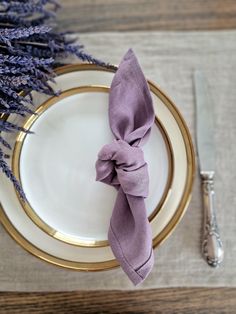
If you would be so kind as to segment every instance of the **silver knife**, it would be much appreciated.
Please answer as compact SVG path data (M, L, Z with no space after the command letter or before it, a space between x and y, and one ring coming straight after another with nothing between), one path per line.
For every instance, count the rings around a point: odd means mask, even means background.
M208 92L206 79L201 71L198 70L194 72L194 79L196 103L196 123L197 145L200 173L202 185L203 201L204 212L203 229L202 250L203 256L211 267L218 267L224 258L224 252L221 239L220 238L219 230L216 218L214 184L215 164L214 125L214 115L213 113L214 105Z

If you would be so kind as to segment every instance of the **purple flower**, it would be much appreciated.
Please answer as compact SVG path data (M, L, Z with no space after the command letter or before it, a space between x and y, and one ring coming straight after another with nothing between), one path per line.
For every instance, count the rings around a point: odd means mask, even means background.
M0 149L0 169L12 182L16 190L19 194L22 200L25 200L26 198L25 194L20 184L9 167L5 160L8 156L4 154L1 148Z
M33 110L27 106L34 104L30 93L32 90L52 95L56 95L60 92L53 90L49 84L53 79L55 75L53 69L57 63L57 57L66 56L71 54L76 56L83 61L97 64L103 66L111 67L99 60L84 52L83 45L75 44L75 40L67 37L68 32L58 33L52 28L54 19L56 14L55 12L59 7L58 1L52 0L0 0L0 114L4 114L9 115L13 113L24 117L27 113L33 114ZM2 134L0 134L0 168L13 183L20 196L25 200L25 195L19 182L17 181L5 160L8 154L4 153L5 149L11 149L10 145L4 138ZM20 131L27 132L23 128L6 120L0 120L0 133L4 132L15 132ZM24 91L24 96L18 92Z

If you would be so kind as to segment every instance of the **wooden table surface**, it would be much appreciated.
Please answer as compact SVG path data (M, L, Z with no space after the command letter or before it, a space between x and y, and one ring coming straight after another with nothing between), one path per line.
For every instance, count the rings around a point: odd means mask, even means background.
M64 3L64 8L59 15L60 19L60 29L63 30L69 28L79 32L121 31L150 30L202 30L229 29L236 28L236 0L112 0L67 0L62 2Z
M62 2L64 8L59 15L59 29L63 30L68 29L81 32L120 31L151 30L207 30L230 29L236 28L236 0L109 0L68 0ZM198 288L175 288L125 292L113 291L85 292L81 291L61 293L28 293L4 292L0 293L0 314L5 313L13 314L18 313L102 313L169 313L188 313L195 314L236 313L236 289L223 287L214 289Z

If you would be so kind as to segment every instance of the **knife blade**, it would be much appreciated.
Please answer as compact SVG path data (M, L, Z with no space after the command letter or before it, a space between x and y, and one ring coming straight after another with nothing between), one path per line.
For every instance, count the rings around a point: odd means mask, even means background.
M196 134L197 150L199 163L199 167L202 186L203 202L204 213L203 226L202 252L203 256L209 265L216 268L223 261L224 253L223 247L219 232L219 228L217 223L215 207L214 174L215 176L215 155L214 132L214 104L208 91L209 89L205 76L199 69L194 72L195 99L196 111Z
M213 111L214 107L209 95L208 90L206 79L201 71L197 70L195 73L195 82L196 104L196 118L197 148L199 160L200 172L209 171L214 172L215 165L215 161L214 130L214 113Z

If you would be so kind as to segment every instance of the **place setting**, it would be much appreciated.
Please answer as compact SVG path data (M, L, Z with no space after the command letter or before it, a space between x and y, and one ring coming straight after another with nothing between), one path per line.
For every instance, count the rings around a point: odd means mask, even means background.
M111 2L101 1L91 2L48 0L7 0L1 2L0 25L0 313L55 313L172 313L179 312L234 313L236 305L235 291L236 279L235 206L236 202L234 160L236 153L235 139L236 95L236 55L235 6L232 1L222 6L209 0L206 4L185 1L180 3L151 1L147 3L125 1Z
M153 249L158 250L159 245L172 233L184 214L190 201L193 181L195 173L195 157L191 137L185 122L178 109L165 93L152 81L146 80L134 52L130 49L125 55L118 67L99 66L94 64L77 64L67 65L57 68L54 83L50 83L53 89L61 92L52 97L32 91L32 98L35 105L35 113L29 114L22 118L15 115L1 116L10 123L17 123L21 128L17 133L6 133L5 140L10 142L13 149L12 155L8 162L16 179L20 186L15 185L1 172L1 222L11 236L25 249L37 257L55 265L80 271L100 271L107 270L120 266L134 285L141 283L151 271L154 263Z

